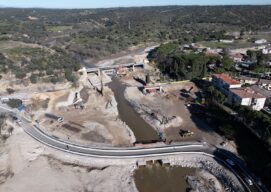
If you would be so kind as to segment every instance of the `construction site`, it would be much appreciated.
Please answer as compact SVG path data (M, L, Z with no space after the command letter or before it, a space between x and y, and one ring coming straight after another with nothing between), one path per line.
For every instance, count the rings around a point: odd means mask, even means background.
M78 71L78 82L76 86L65 83L55 85L49 84L42 84L22 86L15 84L3 84L1 91L5 98L14 98L22 100L22 107L17 108L23 116L36 123L42 132L60 141L83 146L102 148L120 147L121 148L134 146L138 148L159 147L172 143L191 142L202 142L207 141L211 144L217 145L223 140L214 134L210 134L199 128L210 129L206 125L195 122L188 109L189 103L196 98L199 91L195 84L191 82L162 82L160 78L160 72L143 59L142 62L135 62L128 64L124 64L87 68L83 68ZM7 158L13 158L12 162L21 167L17 168L12 164L2 169L5 174L3 189L13 183L22 184L18 179L23 167L30 165L29 173L33 172L32 167L45 166L49 168L41 173L45 176L50 174L55 178L67 172L76 172L76 178L68 178L70 184L77 187L79 179L90 191L105 191L102 189L112 186L112 191L117 191L119 184L124 181L123 189L129 191L139 191L146 183L136 176L138 170L144 172L138 173L146 176L145 169L136 167L140 161L112 160L99 160L95 158L78 157L71 154L67 155L46 147L42 147L41 143L27 141L27 135L22 131L21 122L17 122L15 131L6 144L8 146L1 161L7 162ZM209 166L210 170L206 169L206 164L199 168L200 161L196 161L191 165L194 155L184 157L188 160L170 158L162 160L173 166L181 166L178 171L183 173L181 182L184 187L195 186L195 179L206 180L216 180L210 176L202 179L200 175L194 178L198 170L205 170L219 179L222 174L222 168L217 164ZM25 143L27 149L10 145L15 140ZM159 171L165 176L164 170L176 168L162 165ZM7 88L11 88L15 91L12 95L5 93ZM201 158L201 162L212 162L207 158ZM215 187L220 187L221 179L216 181ZM23 156L22 161L17 163L18 155ZM108 177L116 182L105 182ZM93 183L89 183L89 176L93 177ZM157 171L151 170L146 165L147 172ZM84 165L84 162L92 162L88 165ZM191 176L189 183L186 176ZM93 185L98 182L105 184ZM117 180L112 179L115 174ZM206 187L213 189L213 185ZM58 187L58 182L53 184ZM45 184L48 181L40 182ZM189 167L184 169L181 167Z

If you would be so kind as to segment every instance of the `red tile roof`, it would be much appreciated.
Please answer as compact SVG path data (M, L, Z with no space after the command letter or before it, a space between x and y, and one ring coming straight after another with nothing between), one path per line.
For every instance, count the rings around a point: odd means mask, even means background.
M233 79L229 76L223 73L221 74L216 74L212 75L215 76L215 77L222 80L226 83L230 85L235 85L242 84L240 82L234 79Z

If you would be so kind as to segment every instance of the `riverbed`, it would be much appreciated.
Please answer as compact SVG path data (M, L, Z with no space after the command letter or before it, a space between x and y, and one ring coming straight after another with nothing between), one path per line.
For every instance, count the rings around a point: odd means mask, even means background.
M120 119L126 123L130 128L133 132L136 138L136 142L140 142L145 143L149 142L158 141L159 139L158 133L157 133L153 127L152 127L142 118L140 116L125 98L124 93L126 87L120 80L113 76L112 81L112 82L108 84L109 87L114 93L115 98L118 104L117 107L118 107L119 115Z
M170 191L174 192L176 191L180 192L185 192L188 186L186 182L186 175L194 175L195 169L193 168L186 168L175 166L166 166L156 163L150 165L150 164L145 167L141 167L136 170L134 176L135 181L137 188L139 192L148 192L152 191L161 192L166 192ZM137 142L147 142L156 141L160 139L156 131L140 116L125 98L124 93L126 86L117 78L113 77L112 82L108 84L109 88L114 92L115 98L118 104L118 109L121 120L125 122L130 128L134 133Z

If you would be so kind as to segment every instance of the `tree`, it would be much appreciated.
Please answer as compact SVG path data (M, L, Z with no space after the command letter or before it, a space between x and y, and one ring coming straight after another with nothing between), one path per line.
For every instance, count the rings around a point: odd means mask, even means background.
M10 88L7 88L6 90L9 95L13 94L14 92L15 94L15 90Z
M19 70L15 72L16 78L21 79L25 78L26 77L26 73L20 70Z
M207 92L206 97L207 95L206 99L207 103L211 104L217 102L221 104L223 104L226 100L226 96L218 90L213 86L209 86L206 91Z
M22 100L18 99L10 99L7 103L8 106L12 108L17 108L22 105Z
M251 60L251 61L255 63L256 61L257 63L257 52L255 51L249 50L248 49L247 54Z
M232 59L228 56L224 56L222 60L223 68L226 70L230 70L233 66L234 63Z
M72 70L68 69L66 69L65 72L65 78L69 81L73 82L73 84L76 80L75 76L72 74Z
M35 84L36 82L37 84L38 75L34 74L31 74L30 79L31 83Z

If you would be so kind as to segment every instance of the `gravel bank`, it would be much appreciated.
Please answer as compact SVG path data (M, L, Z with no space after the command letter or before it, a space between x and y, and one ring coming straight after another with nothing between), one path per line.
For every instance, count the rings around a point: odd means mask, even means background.
M233 173L226 169L218 162L213 159L213 158L205 156L199 155L190 155L188 154L184 156L177 156L167 159L170 161L171 165L175 165L185 167L192 167L204 170L210 173L216 177L222 185L226 192L227 191L232 192L241 191L239 192L245 191L240 183Z

